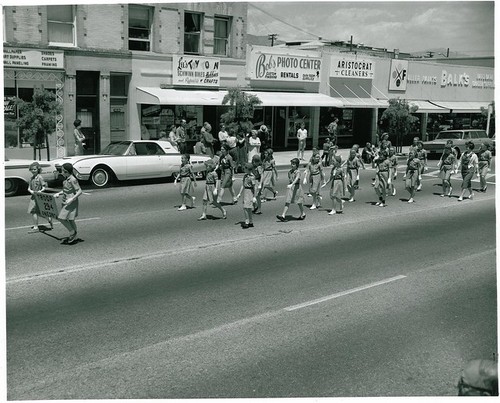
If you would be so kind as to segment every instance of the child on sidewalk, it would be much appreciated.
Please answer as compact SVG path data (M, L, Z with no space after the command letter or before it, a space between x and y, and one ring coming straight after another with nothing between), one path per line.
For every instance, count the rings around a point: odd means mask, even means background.
M323 152L321 158L322 162L324 167L328 167L330 164L330 160L329 155L330 151L330 147L333 146L333 145L328 137L323 144Z
M288 174L289 183L287 186L287 193L284 210L282 214L276 216L279 220L283 222L287 221L286 214L289 208L290 204L296 203L300 209L300 213L299 220L304 220L306 216L303 210L303 206L304 196L300 180L301 174L299 170L300 161L298 158L294 158L290 161L291 163L291 168Z
M38 224L38 215L41 214L35 199L35 193L43 191L46 187L46 183L41 175L42 168L38 162L33 162L29 167L29 171L31 172L32 176L29 182L28 191L31 195L28 208L28 213L32 215L33 225L29 232L30 233L35 233L40 231ZM47 219L51 229L53 229L53 225L52 218L48 217Z
M207 208L209 203L213 204L217 208L221 211L223 220L227 218L227 213L225 209L221 206L217 199L218 191L220 187L220 181L217 174L215 170L215 164L212 159L204 162L206 169L206 183L204 192L203 197L203 206L202 215L198 219L199 221L207 219Z
M187 209L186 203L186 199L191 199L191 207L194 207L195 197L191 195L194 191L193 186L196 186L196 179L194 174L192 171L192 166L190 163L190 158L189 154L183 154L181 157L181 165L179 175L176 180L180 180L180 191L182 198L182 205L178 209L178 211L182 211Z
M257 181L253 173L254 167L252 163L246 163L244 166L244 171L245 173L242 181L242 185L237 196L238 200L243 193L243 206L245 218L245 222L242 224L242 228L245 229L252 227L254 227L253 222L252 216L252 212L257 201L256 198L259 183Z

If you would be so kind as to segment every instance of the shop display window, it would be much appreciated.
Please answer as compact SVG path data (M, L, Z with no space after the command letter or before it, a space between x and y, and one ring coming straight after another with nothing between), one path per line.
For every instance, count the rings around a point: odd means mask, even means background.
M151 139L159 139L161 131L165 131L168 136L170 125L179 126L181 119L185 119L187 123L186 127L187 141L196 141L203 123L203 106L167 105L141 105L141 138L146 140Z

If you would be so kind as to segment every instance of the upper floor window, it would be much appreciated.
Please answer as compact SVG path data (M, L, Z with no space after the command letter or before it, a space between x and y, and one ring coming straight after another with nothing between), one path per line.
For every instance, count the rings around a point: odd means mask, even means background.
M215 30L214 35L214 54L228 56L229 48L229 40L230 22L228 18L219 17L215 17L214 22L214 26Z
M151 36L152 14L152 9L149 7L130 5L129 8L129 50L150 51L151 49Z
M74 7L71 5L58 5L56 6L47 6L48 35L49 45L69 46L76 46L75 23Z
M194 13L186 12L184 22L184 53L199 54L200 52L201 30L202 19L202 15Z

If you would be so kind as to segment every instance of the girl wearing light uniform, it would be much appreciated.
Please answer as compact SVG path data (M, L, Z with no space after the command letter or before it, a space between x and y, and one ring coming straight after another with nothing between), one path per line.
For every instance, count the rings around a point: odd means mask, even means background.
M361 166L360 160L358 157L355 149L351 149L350 152L349 157L346 162L346 177L347 189L350 195L349 202L354 202L355 191L357 187L357 183L359 182L359 170Z
M263 197L265 189L272 191L273 195L274 200L278 192L274 189L276 182L278 178L278 174L273 156L273 150L269 148L264 152L265 159L262 162L262 166L263 170L261 183L262 183L261 193Z
M444 197L446 196L451 197L452 191L451 180L451 176L454 172L457 164L455 154L452 149L451 145L446 145L441 158L438 164L439 172L439 176L442 180L442 185L443 193L439 196Z
M321 206L321 196L320 194L321 184L325 179L321 162L321 158L318 154L314 154L307 166L303 181L304 186L309 182L309 192L312 196L313 200L313 203L310 209L313 210Z
M333 166L331 172L329 180L322 185L323 188L331 182L330 193L330 197L332 201L332 210L327 214L331 215L343 213L343 203L342 197L344 194L344 170L342 169L342 165L341 156L335 155L331 161Z
M252 158L253 171L255 178L258 183L257 192L255 196L256 198L256 204L254 208L253 213L258 215L262 214L261 209L261 201L262 187L263 173L263 169L261 160L260 155L254 155Z
M384 207L386 206L385 201L386 203L387 189L389 180L389 176L390 162L387 157L387 154L385 150L380 151L378 158L376 162L377 168L377 172L375 180L375 190L380 201L376 203L377 206Z
M299 220L304 220L306 216L303 210L303 206L304 196L300 180L301 174L299 170L300 162L298 158L293 158L291 161L291 168L288 174L289 183L287 186L287 194L285 204L282 215L275 216L282 222L286 221L285 217L290 205L291 204L296 203L300 209L300 213Z
M490 149L490 145L486 143L482 143L480 149L478 153L478 166L480 182L481 187L480 192L486 192L487 187L486 178L487 173L490 169L492 156Z
M238 199L243 193L243 206L245 218L245 222L242 224L242 228L245 229L253 227L252 211L256 202L256 197L258 190L258 186L259 184L256 179L253 172L254 167L252 163L246 163L244 166L245 173L242 181L242 185L237 197Z
M228 145L221 146L221 153L219 161L219 166L221 173L221 183L218 197L218 201L221 202L225 191L225 189L229 189L232 198L233 204L237 204L237 199L235 195L233 184L233 176L235 167L235 163L232 157L228 153Z
M220 187L220 181L217 174L215 170L215 164L212 159L204 162L206 169L206 182L205 189L203 195L203 206L202 215L198 219L199 221L207 219L207 208L209 203L213 204L217 208L221 211L223 220L227 218L227 214L225 209L221 206L217 199L218 191Z
M181 165L179 175L176 180L180 180L180 191L182 198L182 203L178 210L178 211L182 211L187 209L186 203L186 199L191 199L191 207L193 207L196 198L191 194L194 192L194 186L196 186L196 179L194 174L192 170L192 166L190 163L190 158L189 154L183 154L181 157Z
M390 165L389 166L388 191L389 190L389 195L395 196L396 194L396 189L394 183L397 177L397 171L398 161L397 157L395 153L395 148L390 146L389 150L389 154L388 159Z
M414 203L414 198L418 184L420 174L421 166L421 161L417 157L416 150L410 150L408 155L407 166L405 174L405 184L406 190L410 193L410 197L407 203Z
M470 141L466 143L467 150L462 154L460 159L459 166L458 170L460 170L462 175L463 180L461 185L462 191L458 201L462 201L467 190L469 191L468 199L473 199L473 194L471 181L473 177L474 173L478 172L478 159L477 155L473 152L474 146L473 142Z

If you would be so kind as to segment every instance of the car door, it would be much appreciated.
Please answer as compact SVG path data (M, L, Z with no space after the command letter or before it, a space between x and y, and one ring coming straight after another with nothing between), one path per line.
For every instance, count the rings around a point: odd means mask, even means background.
M164 153L162 149L155 142L135 142L133 145L133 151L131 147L130 154L133 154L135 150L135 155L129 155L127 159L127 179L152 178L162 176L161 174L163 170L163 163L162 156Z

